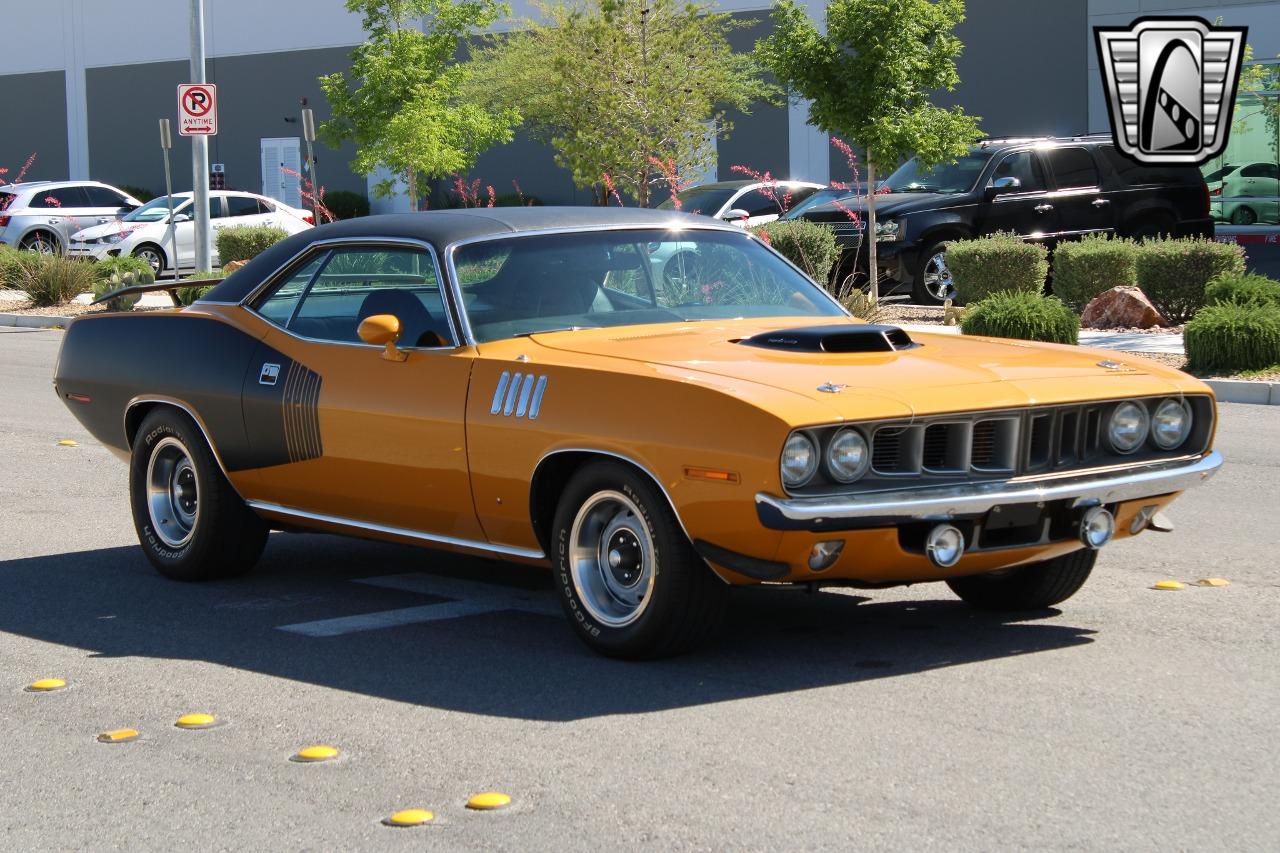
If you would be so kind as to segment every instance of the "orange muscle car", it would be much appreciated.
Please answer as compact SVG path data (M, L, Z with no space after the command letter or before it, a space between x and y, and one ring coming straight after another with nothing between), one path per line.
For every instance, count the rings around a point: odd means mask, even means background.
M133 515L144 552L164 575L186 581L239 574L259 559L271 528L308 528L488 555L551 567L568 619L587 644L610 656L657 656L689 648L716 626L730 585L767 582L878 587L939 580L979 608L1043 608L1068 598L1083 584L1107 541L1168 525L1160 510L1222 464L1212 445L1216 405L1204 383L1156 364L1077 347L935 335L861 323L762 241L730 225L668 211L519 207L365 218L319 227L278 243L184 310L88 315L68 327L56 375L56 391L91 433L128 460Z

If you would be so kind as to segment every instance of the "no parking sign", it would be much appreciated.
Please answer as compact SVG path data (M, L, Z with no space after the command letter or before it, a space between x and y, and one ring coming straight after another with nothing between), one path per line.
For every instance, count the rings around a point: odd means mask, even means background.
M209 136L217 134L216 84L204 83L179 84L178 91L179 113L179 131L181 135L194 135Z

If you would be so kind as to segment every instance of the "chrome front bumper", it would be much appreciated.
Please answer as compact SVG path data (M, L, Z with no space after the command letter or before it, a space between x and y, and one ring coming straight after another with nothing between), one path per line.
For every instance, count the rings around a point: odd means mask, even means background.
M858 495L830 495L814 497L782 498L763 493L756 494L756 510L761 523L768 529L825 531L889 526L905 522L939 520L980 516L999 506L1071 500L1072 506L1111 504L1180 492L1210 478L1222 464L1224 458L1215 450L1199 458L1129 468L934 488L881 492Z

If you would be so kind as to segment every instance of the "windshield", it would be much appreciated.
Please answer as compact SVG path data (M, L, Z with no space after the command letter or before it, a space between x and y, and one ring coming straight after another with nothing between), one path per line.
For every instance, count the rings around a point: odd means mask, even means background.
M639 229L501 238L460 247L454 257L454 267L471 327L479 343L545 331L751 317L841 317L845 313L805 276L745 233L698 230Z
M888 186L890 192L918 192L963 193L973 190L984 168L992 156L991 152L980 150L971 152L953 161L944 162L928 169L922 168L914 157L901 166L881 184L881 188Z
M700 188L696 187L680 192L677 196L681 203L681 212L691 213L714 217L736 192L736 188ZM674 209L674 203L671 198L658 205L659 209Z
M168 196L155 198L123 217L123 221L130 222L153 222L166 220L168 213ZM190 205L191 201L189 197L176 197L172 198L175 213L184 212L184 208Z

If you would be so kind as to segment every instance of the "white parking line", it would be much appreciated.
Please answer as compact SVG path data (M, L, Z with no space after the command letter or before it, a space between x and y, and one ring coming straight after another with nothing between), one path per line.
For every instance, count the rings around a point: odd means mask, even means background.
M558 617L561 608L549 592L523 590L421 573L397 575L360 579L353 582L390 589L446 597L454 600L425 605L277 626L278 630L314 637L330 637L353 633L456 618L506 610L514 610Z

